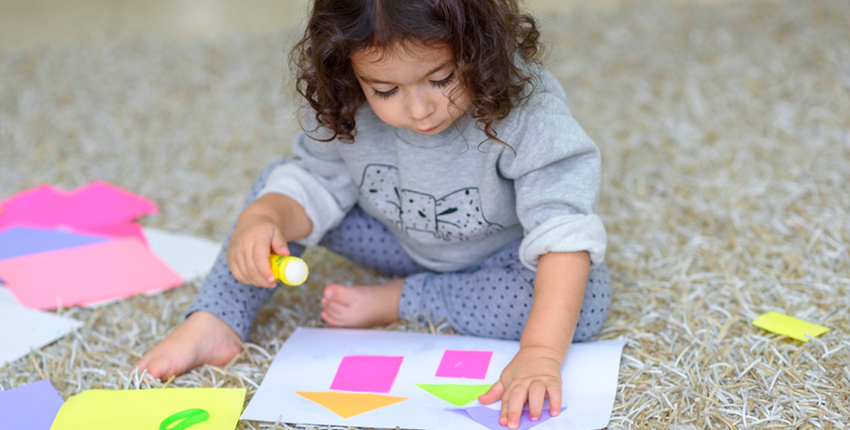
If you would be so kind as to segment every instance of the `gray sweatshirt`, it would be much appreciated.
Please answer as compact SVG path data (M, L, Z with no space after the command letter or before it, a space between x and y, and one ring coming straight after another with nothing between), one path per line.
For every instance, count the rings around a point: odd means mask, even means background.
M459 118L456 125L437 135L426 135L386 124L365 104L357 111L355 143L319 142L301 131L293 143L292 160L272 172L261 194L276 193L287 195L303 206L313 225L310 235L296 242L306 246L316 246L327 231L338 225L355 204L386 226L396 237L413 260L434 271L456 271L475 265L507 244L522 237L520 259L530 270L535 270L540 255L550 252L588 251L593 264L603 263L606 246L606 233L601 219L596 213L600 184L600 151L570 114L563 88L549 72L541 69L534 93L527 104L513 110L496 128L499 137L513 148L487 138L467 114ZM329 131L321 129L308 133L316 137L328 137ZM315 120L304 122L307 130L315 129Z

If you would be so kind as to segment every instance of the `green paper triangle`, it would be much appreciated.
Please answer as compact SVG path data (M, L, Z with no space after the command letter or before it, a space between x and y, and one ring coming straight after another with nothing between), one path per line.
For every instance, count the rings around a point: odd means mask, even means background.
M471 385L449 384L423 384L415 383L415 385L427 391L435 396L444 400L456 406L461 407L475 400L481 395L485 394L492 385Z

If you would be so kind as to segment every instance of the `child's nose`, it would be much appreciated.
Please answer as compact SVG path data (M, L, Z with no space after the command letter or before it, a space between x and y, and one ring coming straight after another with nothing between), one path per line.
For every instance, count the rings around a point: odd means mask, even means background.
M411 95L408 107L409 115L411 119L418 120L424 119L433 114L436 109L436 105L432 99L426 95L420 92L416 92Z

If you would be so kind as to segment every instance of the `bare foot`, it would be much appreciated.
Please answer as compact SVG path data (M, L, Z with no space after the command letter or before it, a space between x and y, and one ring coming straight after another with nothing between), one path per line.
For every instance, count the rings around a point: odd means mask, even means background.
M399 320L399 302L404 282L403 278L395 278L382 285L368 286L346 286L339 284L331 284L326 286L323 294L322 301L323 310L321 316L330 327L367 328L388 324Z
M133 365L143 369L147 369L148 374L163 381L205 364L220 366L227 364L242 351L242 344L239 335L223 321L211 314L203 311L198 311L193 313L171 333Z

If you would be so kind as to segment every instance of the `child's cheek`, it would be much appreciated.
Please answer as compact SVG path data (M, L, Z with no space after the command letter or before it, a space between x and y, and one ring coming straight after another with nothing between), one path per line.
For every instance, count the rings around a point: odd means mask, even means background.
M404 125L402 121L400 121L400 116L402 111L402 107L397 107L388 101L380 100L370 100L370 105L375 113L381 120L389 125L396 127L403 127Z

